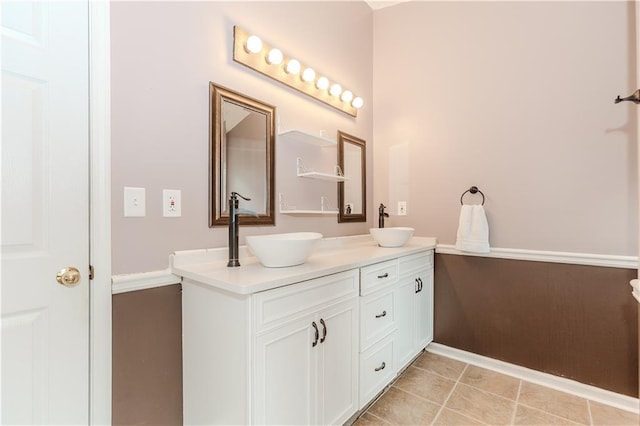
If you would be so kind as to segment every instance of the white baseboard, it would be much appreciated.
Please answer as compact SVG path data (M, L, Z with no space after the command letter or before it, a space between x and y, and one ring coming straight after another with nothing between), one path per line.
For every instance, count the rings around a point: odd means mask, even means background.
M140 273L116 275L112 276L112 294L117 294L153 288L181 283L181 277L173 274L169 268L163 270Z
M639 303L640 301L640 281L637 279L633 279L635 280L631 280L630 284L632 287L632 293L634 297Z
M436 253L495 258L555 263L576 264L582 265L634 269L638 269L638 256L609 255L584 253L562 252L534 250L505 248L491 248L490 253L478 253L464 252L456 249L455 245L443 244L438 244L436 248Z
M436 343L432 343L427 346L427 351L463 362L508 375L536 384L554 389L607 405L638 414L640 413L640 400L630 397L567 379L483 356Z

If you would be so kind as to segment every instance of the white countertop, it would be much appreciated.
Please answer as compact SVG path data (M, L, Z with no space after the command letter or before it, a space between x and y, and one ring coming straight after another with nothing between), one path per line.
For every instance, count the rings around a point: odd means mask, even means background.
M436 238L413 237L405 246L397 248L387 248L379 247L369 234L351 237L325 238L320 242L320 246L310 257L305 264L283 268L267 268L261 265L257 259L251 255L246 246L240 246L240 267L231 268L227 267L228 248L223 248L181 251L175 252L171 257L171 273L188 279L237 294L246 295L327 275L376 263L394 258L436 248Z

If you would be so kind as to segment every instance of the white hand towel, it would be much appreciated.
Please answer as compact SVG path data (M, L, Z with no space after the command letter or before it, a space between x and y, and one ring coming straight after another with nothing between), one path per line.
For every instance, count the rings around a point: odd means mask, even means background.
M486 253L490 252L489 241L489 233L488 224L483 206L479 205L463 205L461 209L457 234L456 249L463 251L481 253Z

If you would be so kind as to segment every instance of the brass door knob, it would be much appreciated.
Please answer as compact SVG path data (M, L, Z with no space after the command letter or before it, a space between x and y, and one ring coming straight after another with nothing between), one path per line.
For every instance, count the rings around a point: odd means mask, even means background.
M56 275L56 279L58 283L64 286L73 286L79 282L81 277L80 272L77 268L73 267L68 267L60 270Z

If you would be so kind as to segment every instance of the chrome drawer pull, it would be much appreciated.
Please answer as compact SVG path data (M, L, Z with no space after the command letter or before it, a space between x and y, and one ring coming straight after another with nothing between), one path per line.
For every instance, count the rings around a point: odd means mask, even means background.
M389 273L385 273L383 275L379 275L376 277L380 279L387 278L389 275Z
M374 371L379 371L383 370L386 366L386 363L385 362L381 362L383 363L378 367L375 368Z
M381 318L386 316L387 314L387 313L385 309L382 313L375 316L377 318Z

